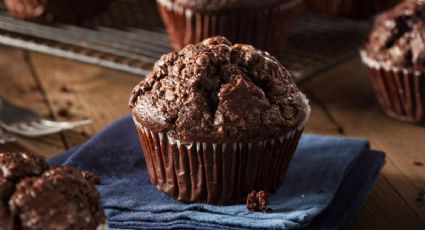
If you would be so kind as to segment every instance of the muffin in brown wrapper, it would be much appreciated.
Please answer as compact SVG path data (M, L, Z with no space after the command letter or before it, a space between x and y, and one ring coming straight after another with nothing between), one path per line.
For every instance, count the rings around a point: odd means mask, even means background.
M401 0L305 0L306 5L312 10L326 15L344 17L359 19L364 19L372 16L397 4Z
M289 73L274 57L249 45L233 44L223 37L213 37L194 45L189 45L180 51L175 51L161 57L147 77L134 88L129 103L143 149L151 182L160 190L180 200L188 202L204 202L212 204L228 204L243 201L251 190L262 190L272 193L276 191L283 179L310 113L308 101L298 89Z
M376 17L373 27L364 45L361 55L362 60L368 70L371 81L379 102L387 114L400 120L414 122L423 122L425 119L424 112L425 100L424 102L425 88L424 78L425 76L425 2L409 0L402 3L390 10L383 13Z
M375 93L380 104L387 114L390 116L400 120L412 122L423 122L425 118L424 114L425 104L425 71L417 71L410 69L391 68L383 63L380 63L368 58L363 51L362 53L362 61L366 66L370 77L370 81L375 91Z
M135 120L137 129L143 148L149 175L151 181L158 189L179 200L187 202L203 202L213 204L224 204L235 203L243 201L251 190L263 190L273 193L278 189L282 182L303 130L297 130L279 138L262 141L243 143L210 143L200 142L183 144L179 141L169 137L167 133L150 131Z
M197 8L193 6L187 6L166 0L157 0L158 8L168 32L173 48L179 50L189 44L193 44L198 43L209 37L219 35L224 36L234 42L250 44L259 49L267 51L275 55L281 54L285 44L286 36L294 18L298 11L301 1L299 0L286 0L278 1L268 0L263 3L258 3L262 1L252 1L258 4L232 5L220 6L209 8Z

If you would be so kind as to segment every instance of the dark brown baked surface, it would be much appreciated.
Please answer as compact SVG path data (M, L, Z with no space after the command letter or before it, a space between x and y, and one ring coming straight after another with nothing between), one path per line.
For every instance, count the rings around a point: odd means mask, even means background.
M49 167L44 158L40 156L34 154L28 153L17 152L13 153L0 153L0 175L1 177L12 181L16 181L29 176L37 176L42 174Z
M412 68L416 70L423 70L425 66L425 1L418 1L409 0L402 3L390 10L376 17L374 25L368 38L365 43L364 48L368 57L376 61L384 63L390 67L407 68Z
M178 52L173 52L162 56L148 75L133 91L129 103L135 118L145 127L156 132L167 132L170 137L185 142L204 142L223 143L252 141L278 137L303 127L309 115L309 106L305 97L298 89L288 71L274 58L267 53L256 49L250 45L232 44L223 37L213 37L195 45L190 45Z
M26 153L0 153L0 230L7 229L96 229L98 226L106 223L106 218L104 214L100 199L94 184L99 182L99 178L95 175L89 172L83 171L81 172L76 169L70 167L62 166L50 169L43 157L34 154Z
M49 21L54 20L69 22L78 22L103 11L107 8L110 0L86 0L82 1L72 0L4 0L5 6L14 17L26 20L45 20Z
M103 213L102 207L100 204L100 198L94 186L88 181L83 176L78 170L66 166L62 166L46 171L41 177L35 178L27 178L23 180L18 184L15 192L9 202L12 215L16 216L23 229L88 229L86 230L96 229L100 223L104 223L106 219Z
M267 7L276 5L284 3L294 2L298 2L301 0L217 0L160 0L156 0L164 5L169 5L169 6L173 5L184 7L190 9L201 11L212 11L234 9L248 9L246 8L252 9L258 7Z

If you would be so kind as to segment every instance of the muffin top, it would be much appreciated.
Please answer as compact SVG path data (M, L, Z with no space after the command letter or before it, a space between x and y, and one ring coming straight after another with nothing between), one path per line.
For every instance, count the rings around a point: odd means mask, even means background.
M372 30L365 44L364 48L368 57L374 60L385 64L390 67L407 68L418 70L423 70L425 66L425 1L419 1L410 0L402 3L390 10L376 17Z
M93 174L85 171L81 172L74 168L63 166L50 169L43 157L34 154L26 153L0 153L0 229L95 229L99 226L103 226L106 222L100 198L93 183L99 183L99 178Z
M15 215L22 228L27 229L96 229L101 223L105 223L105 217L103 213L103 209L100 203L100 198L94 186L88 181L83 176L77 169L64 166L45 171L41 177L23 179L17 186L16 189L9 202L12 215Z
M238 44L232 45L225 37L213 37L195 45L189 45L180 51L175 51L162 56L156 63L153 70L134 88L129 103L135 119L148 129L158 132L167 132L169 136L185 143L196 142L224 143L261 140L283 136L289 132L303 127L309 116L310 110L307 99L298 89L288 71L274 58L267 53L256 49L250 45Z
M0 153L0 177L13 181L16 181L29 176L37 176L42 174L49 167L44 158L35 154L19 152L12 153Z
M294 4L300 2L297 0L156 0L164 4L162 5L170 6L173 4L187 8L202 11L226 10L227 9L242 9L247 8L269 6L274 5L281 4L285 2L290 2Z

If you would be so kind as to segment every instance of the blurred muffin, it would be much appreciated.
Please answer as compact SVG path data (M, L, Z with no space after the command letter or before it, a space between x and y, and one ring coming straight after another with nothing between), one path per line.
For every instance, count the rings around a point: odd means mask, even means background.
M276 55L280 54L283 48L287 34L293 19L300 5L301 0L227 0L220 1L208 0L157 0L160 13L168 31L173 48L179 50L189 44L197 43L209 37L219 35L224 36L234 42L250 44L262 50L264 50Z
M50 21L54 20L68 22L78 22L95 15L107 9L110 0L87 0L83 1L69 0L4 0L5 5L8 10L14 17L26 20L45 20Z
M134 90L130 99L130 107L143 148L151 182L160 190L180 200L188 202L205 202L213 204L226 204L243 201L247 194L254 189L274 193L281 184L310 112L308 101L298 89L289 73L272 56L249 45L231 44L225 37L213 37L195 45L189 45L180 51L170 53L161 57L147 77Z
M425 32L425 1L406 1L377 17L372 30L364 45L364 49L361 52L363 63L367 66L372 84L381 105L389 115L406 121L419 122L424 120L425 98Z
M100 198L93 183L96 176L87 172L81 172L73 168L64 166L49 169L49 167L42 157L28 153L0 153L0 229L4 230L21 229L79 229L83 230L96 229L98 230L107 229L107 222L101 205Z
M320 13L326 14L332 16L348 17L350 18L363 19L368 18L397 4L401 0L305 0L306 5L311 9Z

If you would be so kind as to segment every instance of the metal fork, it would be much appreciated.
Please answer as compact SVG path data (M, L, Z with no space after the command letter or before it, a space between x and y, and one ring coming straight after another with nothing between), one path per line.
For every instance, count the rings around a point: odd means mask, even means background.
M3 131L4 130L0 128L0 146L1 144L5 144L7 143L16 141L16 140L13 136L9 135Z
M91 124L93 122L90 120L86 120L70 122L60 122L48 120L42 118L37 114L27 109L16 106L2 98L0 98L0 127L11 133L13 133L28 137L36 137L48 135L56 133L67 130L73 129L80 126Z

